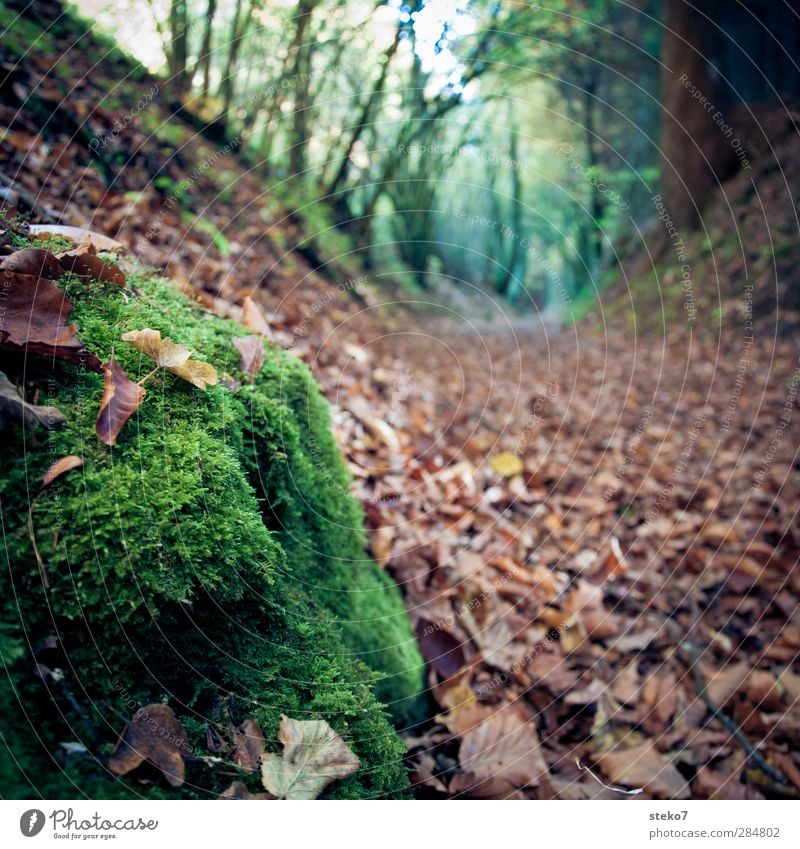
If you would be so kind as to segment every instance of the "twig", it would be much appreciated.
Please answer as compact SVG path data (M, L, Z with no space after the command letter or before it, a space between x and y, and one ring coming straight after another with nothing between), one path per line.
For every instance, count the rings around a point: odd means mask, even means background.
M687 638L681 639L677 637L676 646L679 655L691 672L697 689L698 695L707 706L714 718L718 720L744 750L750 762L774 781L786 785L790 784L786 777L771 765L749 740L735 720L719 707L707 692L707 686L699 665L703 653ZM673 632L674 639L677 623L667 618L665 622L668 630ZM690 635L696 626L696 622L690 630Z

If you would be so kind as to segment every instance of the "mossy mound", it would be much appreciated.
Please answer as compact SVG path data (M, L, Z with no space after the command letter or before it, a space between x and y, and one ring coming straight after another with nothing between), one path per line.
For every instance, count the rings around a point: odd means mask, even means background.
M176 792L157 780L143 786L140 775L113 781L91 757L74 756L63 743L81 742L92 754L106 754L137 707L165 700L181 719L196 753L208 754L208 734L254 717L274 751L281 713L300 719L323 718L345 737L363 764L354 776L330 786L327 796L353 798L403 794L407 782L402 763L403 747L388 719L384 703L398 721L414 717L422 684L422 667L397 587L365 554L362 512L348 491L349 477L330 432L328 407L305 365L269 344L265 363L255 380L242 374L231 338L249 333L236 323L203 314L166 280L130 274L127 290L67 277L62 283L76 306L73 315L85 345L105 361L113 354L133 380L145 375L153 364L119 338L126 330L156 328L243 384L236 392L222 385L201 392L166 371L147 381L147 395L111 450L99 442L93 431L102 393L102 376L68 365L34 376L44 402L64 411L70 427L25 442L17 431L0 457L0 494L7 568L2 578L3 620L0 649L8 674L0 684L0 700L8 717L0 726L7 753L0 770L2 796L101 797L215 795L229 783L204 764L190 765L186 785ZM72 453L86 462L41 491L42 474L55 459ZM64 680L46 685L31 672L35 661L60 670ZM29 504L31 525L50 587L43 586L28 527Z

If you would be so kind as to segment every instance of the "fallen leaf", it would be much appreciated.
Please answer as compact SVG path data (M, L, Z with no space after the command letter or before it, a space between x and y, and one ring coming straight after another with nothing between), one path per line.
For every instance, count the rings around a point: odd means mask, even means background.
M101 281L111 283L123 287L127 280L121 269L114 265L105 262L98 257L80 248L75 250L59 254L58 259L64 269L82 278L95 278Z
M415 635L424 658L442 678L449 678L457 673L466 663L466 658L460 641L439 623L433 623L425 619L418 619L415 628Z
M284 715L281 719L280 738L284 746L283 755L267 754L262 761L262 782L268 791L279 798L292 799L316 799L331 781L347 777L360 768L360 762L340 736L324 720L310 721L293 720Z
M489 464L496 473L506 478L509 478L522 473L524 469L524 464L520 457L514 453L509 451L504 451L490 457Z
M129 379L126 373L113 358L107 363L103 364L104 382L104 391L96 423L96 435L108 446L116 445L116 440L123 426L143 401L145 394L144 388Z
M61 428L66 422L65 416L57 408L49 406L40 406L27 403L19 394L17 389L4 373L0 372L0 430L10 423L23 424L26 429L32 430L38 427L43 427L49 430Z
M632 788L644 787L650 792L663 798L678 799L688 798L690 794L688 783L681 775L673 764L666 760L663 755L656 750L652 743L648 742L634 747L606 752L597 757L597 761L604 773L612 783Z
M150 704L140 709L125 727L115 750L108 760L108 768L115 775L125 775L138 767L145 761L152 763L162 774L171 786L178 787L184 783L185 769L183 754L191 751L186 741L186 733L169 706L162 704Z
M260 370L264 362L265 354L263 344L260 337L256 335L250 335L245 337L236 337L232 339L232 343L236 347L240 354L240 369L247 374L255 376Z
M20 274L42 277L53 280L58 279L64 274L64 269L54 255L45 249L28 248L16 251L0 261L0 270Z
M522 710L512 705L506 705L463 736L459 752L459 762L463 771L474 773L479 780L503 779L515 787L535 786L548 777L548 767L544 759L535 724L523 714Z
M263 336L269 336L271 331L269 326L259 306L254 302L250 296L243 298L242 307L242 313L240 322L243 326L248 328Z
M68 455L57 460L48 468L43 477L43 483L46 487L54 480L66 472L84 465L84 460L80 457L76 455Z
M61 237L79 244L88 240L98 251L119 252L123 251L123 246L120 242L102 234L82 228L71 226L47 224L29 224L29 232L38 239L48 239L54 237Z
M239 729L233 729L232 736L233 747L231 756L231 760L242 769L249 772L255 772L259 769L265 748L264 737L257 723L251 719L247 719Z
M121 338L155 361L157 365L180 377L200 389L205 390L208 385L216 385L218 381L217 373L210 364L190 359L191 351L187 348L174 342L168 338L162 339L159 330L148 329L125 332Z
M40 354L84 366L95 371L100 371L100 362L95 355L87 351L76 334L77 326L68 322L73 306L64 293L50 280L32 275L4 271L0 273L0 286L5 294L5 320L0 331L0 347Z

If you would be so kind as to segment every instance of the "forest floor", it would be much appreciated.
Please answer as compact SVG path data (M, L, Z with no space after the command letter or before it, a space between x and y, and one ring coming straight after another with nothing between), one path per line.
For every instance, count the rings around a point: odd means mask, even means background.
M290 349L309 364L332 404L337 437L355 477L355 491L365 508L373 555L399 581L429 670L430 718L405 734L418 796L626 798L619 790L643 790L639 798L755 798L800 796L800 673L798 475L797 346L771 329L755 333L747 312L702 333L693 322L671 322L667 332L639 336L622 320L581 322L555 331L539 323L441 313L381 301L377 285L338 263L318 274L285 245L298 242L297 223L274 206L251 170L188 132L170 141L134 120L114 144L121 164L111 176L87 160L86 143L59 111L63 90L48 62L33 55L25 71L14 71L13 97L0 106L0 166L22 212L103 232L123 242L132 258L163 268L208 310L239 318L244 303L258 303L274 343ZM115 114L98 106L108 82L73 69L68 111L91 133L109 133ZM48 126L22 102L51 104ZM59 65L81 62L72 52Z

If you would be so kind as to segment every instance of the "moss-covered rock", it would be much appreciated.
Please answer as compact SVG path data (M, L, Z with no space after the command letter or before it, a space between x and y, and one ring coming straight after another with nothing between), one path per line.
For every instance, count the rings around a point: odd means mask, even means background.
M221 385L202 392L165 371L147 381L147 397L110 450L93 433L102 392L102 376L67 364L35 375L43 402L57 406L68 416L69 428L26 443L16 432L0 457L0 489L7 568L2 576L3 622L0 651L9 674L0 683L0 703L11 714L0 726L9 754L0 768L1 794L112 797L177 793L158 782L143 787L134 777L113 781L92 758L70 756L62 743L82 742L91 753L106 753L137 706L166 700L182 721L197 753L206 755L208 730L255 717L274 751L281 712L295 718L323 718L346 737L363 764L355 775L330 787L327 796L368 797L402 793L406 785L401 743L388 720L384 703L397 720L414 716L423 671L397 587L365 554L362 513L348 489L349 477L330 433L328 407L305 365L271 345L264 366L255 380L241 374L232 338L248 333L235 323L203 314L166 281L144 275L129 279L127 291L71 278L61 281L75 304L74 317L85 345L104 360L113 354L133 380L145 375L153 364L120 339L122 332L150 327L161 331L242 384L238 392ZM191 764L183 796L212 795L229 783L204 764ZM86 463L41 491L42 474L55 458L78 453ZM35 661L60 670L64 679L46 684L31 672ZM50 587L44 588L28 528L29 521Z

